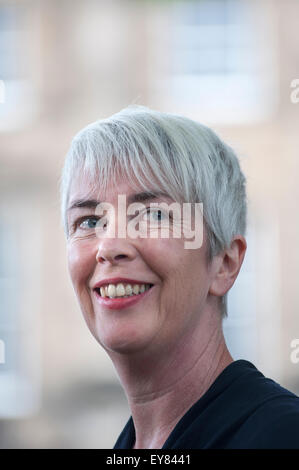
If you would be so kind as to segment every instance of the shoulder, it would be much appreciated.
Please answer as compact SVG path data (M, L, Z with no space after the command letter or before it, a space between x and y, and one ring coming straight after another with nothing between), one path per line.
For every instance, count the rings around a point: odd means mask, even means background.
M250 362L242 360L234 364L230 369L230 375L233 379L217 398L216 402L221 406L218 415L218 433L214 433L209 443L211 447L264 449L285 448L292 448L299 449L299 397L273 380L265 376Z
M236 443L237 447L267 449L299 449L299 398L291 392L276 384L275 391L272 396L267 396L263 402L262 400L243 423L236 436Z
M227 367L210 388L188 411L176 426L162 448L217 449L223 448L230 449L250 449L299 448L299 418L299 398L294 394L273 380L264 376L253 364L243 360L239 360Z

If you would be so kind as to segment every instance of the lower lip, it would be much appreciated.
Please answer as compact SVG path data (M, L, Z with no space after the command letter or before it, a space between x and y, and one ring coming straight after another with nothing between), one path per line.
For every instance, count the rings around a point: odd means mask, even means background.
M125 298L114 298L114 299L106 297L101 297L95 290L95 295L97 300L102 306L112 310L118 310L126 308L136 304L136 303L145 298L148 294L153 288L152 286L151 288L144 292L140 294Z

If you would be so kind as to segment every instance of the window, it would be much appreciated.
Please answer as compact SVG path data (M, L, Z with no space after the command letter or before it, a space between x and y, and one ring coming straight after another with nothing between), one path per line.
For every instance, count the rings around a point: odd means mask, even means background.
M40 273L39 269L40 251L39 214L28 190L23 192L20 187L17 194L2 192L0 199L0 338L0 417L14 417L27 415L38 409L40 397L40 379L39 372L40 366L38 297ZM31 225L28 221L32 221Z
M35 102L31 75L34 68L31 65L29 47L31 37L28 33L28 17L26 8L26 4L1 3L0 6L0 131L5 131L18 130L28 123L33 116L35 111Z
M197 1L172 2L165 19L167 23L159 25L160 31L164 28L168 32L154 38L156 57L154 97L161 103L177 112L187 112L188 116L203 120L206 123L218 123L235 124L259 120L271 113L275 104L275 72L273 52L273 37L265 5L260 4L257 8L256 2L233 0L201 0Z

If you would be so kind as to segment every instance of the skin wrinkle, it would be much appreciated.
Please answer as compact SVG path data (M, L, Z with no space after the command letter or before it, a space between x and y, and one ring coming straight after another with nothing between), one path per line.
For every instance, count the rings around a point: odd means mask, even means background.
M211 373L207 375L208 378L205 383L200 388L196 388L196 398L191 402L183 396L183 402L181 399L181 409L179 414L175 414L175 415L172 419L171 414L171 408L168 414L169 420L163 424L159 429L157 426L155 437L152 442L148 442L145 447L149 449L154 448L158 448L162 447L167 438L171 433L177 424L184 415L191 407L195 403L203 396L210 387L214 381L212 377L214 372L217 370L219 370L218 376L223 369L223 367L218 367L221 363L226 352L224 346L220 344L219 345L214 355L215 358L219 349L222 348L222 352L217 362L216 367L212 367L213 361L212 362L210 368L207 370ZM168 399L166 395L170 395L175 392L173 390L169 390L165 396L161 397L161 396L154 399L153 402L156 401L156 407L158 408L162 406L158 403L164 399ZM145 404L141 402L136 405L141 406ZM133 448L138 448L135 441ZM184 405L184 398L186 402Z
M182 239L119 239L97 238L93 233L80 236L76 233L68 240L68 259L70 275L86 322L92 334L112 359L128 400L134 422L136 433L135 448L161 448L175 425L190 407L202 396L225 367L233 360L226 347L222 329L222 321L218 300L231 286L238 272L234 267L243 261L242 253L236 257L237 262L223 263L221 256L208 263L207 257L208 243L205 229L203 247L195 250L184 250ZM130 277L133 271L135 278L147 280L155 285L147 295L147 299L121 311L107 310L97 301L92 287L100 280L110 277ZM118 194L130 194L132 188L125 180L121 180L104 194L100 194L100 187L88 193L90 182L78 177L72 187L72 201L87 196L104 200L116 206ZM224 274L231 269L232 274ZM218 273L223 271L218 279Z
M208 373L206 383L202 385L200 389L196 388L197 392L198 396L197 395L196 401L202 397L204 393L206 393L210 386L213 382L214 381L210 379L213 374L213 372L219 368L219 364L221 363L222 358L225 353L225 347L224 349L222 345L219 345L215 354L214 357L216 356L219 349L222 348L223 350L216 364L216 367L212 367L213 361L208 369ZM187 410L191 408L192 404L191 405L188 403L185 409L184 408L180 416L183 416ZM166 391L165 396L166 394L170 394L174 391L170 388ZM153 402L156 399L163 397L162 396L161 394L160 396L153 398ZM143 404L146 402L144 401L142 402L134 402L139 404ZM186 376L187 376L190 371L191 373L191 370L189 370L182 379ZM176 421L177 422L178 422L180 418Z
M154 392L146 393L137 396L131 395L132 401L137 404L138 402L143 403L151 400L149 400L151 396L155 397L153 399L158 398L168 392L171 388L184 379L185 376L194 369L202 357L205 353L209 346L210 340L208 340L206 345L201 354L197 357L195 361L182 376L177 378L176 380L169 384L167 388L159 390L157 390ZM217 332L219 335L219 331L218 327L215 327L210 339L214 338L212 337L217 336ZM148 400L143 400L144 398L148 398ZM218 350L216 350L215 355L216 355ZM157 397L154 396L157 392ZM167 367L171 367L171 363L170 365ZM211 369L212 367L212 363L210 368Z
M138 383L140 387L141 375L143 369L144 372L144 376L145 374L146 379L148 379L148 375L144 366L144 357L141 362L141 366L138 370L137 364L138 362L137 358L133 357L132 361L134 369L139 371L138 372ZM173 360L177 360L177 356L181 357L185 353L185 349L189 349L189 345L186 346L184 342L181 346L175 342L174 346L176 350L176 356ZM164 364L160 365L165 367L161 371L161 378L163 378L165 372L167 372L167 369L171 369L172 365L172 363L168 363L165 359ZM208 347L211 342L211 338L206 340L207 344L206 348L209 348ZM153 341L158 339L160 331L159 329L155 338L153 338ZM198 340L195 336L194 341ZM215 327L215 332L217 331L217 327ZM192 366L190 366L190 369L192 369ZM184 312L181 314L184 315ZM202 355L205 352L203 351ZM132 393L132 389L131 392L129 393Z
M205 379L203 383L197 382L193 387L190 400L188 388L186 393L176 393L174 383L168 388L167 393L152 398L148 397L148 400L133 401L129 401L130 406L135 406L138 410L142 411L142 407L149 404L156 409L165 409L165 401L167 407L169 403L175 402L180 403L180 411L174 409L169 405L167 413L167 420L162 427L159 427L158 420L152 424L155 429L155 438L152 443L144 443L140 448L144 446L147 448L161 448L175 426L188 409L202 396L214 381L215 370L218 375L228 363L227 358L223 359L226 355L227 351L225 345L221 343L222 333L215 327L211 335L207 340L207 344L196 362L197 363L209 346L214 349L213 345L215 342L219 345L216 347L209 366L204 372ZM184 383L188 375L192 375L192 371L196 364L195 364L179 379L180 383ZM162 433L162 437L158 439L159 433ZM219 359L214 359L219 355ZM129 397L133 398L131 393ZM163 429L166 430L163 435ZM138 431L136 434L138 440ZM224 365L220 366L222 362Z

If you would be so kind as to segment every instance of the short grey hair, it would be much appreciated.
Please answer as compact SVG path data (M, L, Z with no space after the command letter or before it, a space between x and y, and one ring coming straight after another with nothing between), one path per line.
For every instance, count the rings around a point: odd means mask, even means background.
M119 174L135 185L132 179L132 170L137 182L145 191L162 190L167 192L174 200L188 202L203 202L203 217L208 236L210 259L229 246L234 236L238 234L245 235L247 211L246 194L246 181L234 151L209 128L183 116L155 111L145 107L133 105L126 108L106 119L99 120L82 129L73 139L65 161L61 179L61 204L63 223L67 235L68 231L66 213L71 182L78 171L88 176L95 185L99 183L104 191ZM222 298L222 317L227 316L227 293Z

